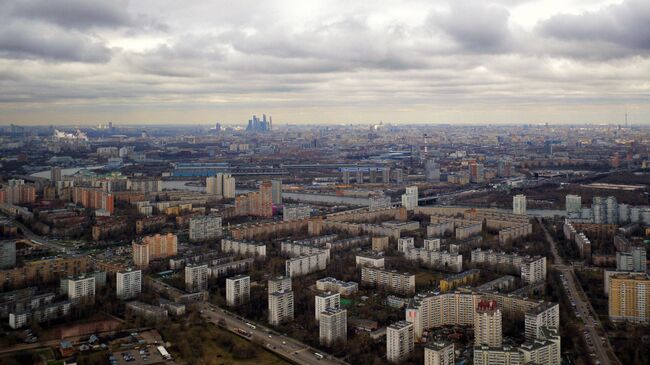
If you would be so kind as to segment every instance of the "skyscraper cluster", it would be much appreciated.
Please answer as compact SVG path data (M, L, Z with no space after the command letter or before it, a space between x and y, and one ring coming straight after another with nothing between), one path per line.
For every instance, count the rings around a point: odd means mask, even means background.
M270 131L272 128L272 118L270 115L267 121L266 113L265 115L264 113L261 120L255 115L248 121L248 125L246 129L247 131L264 132Z

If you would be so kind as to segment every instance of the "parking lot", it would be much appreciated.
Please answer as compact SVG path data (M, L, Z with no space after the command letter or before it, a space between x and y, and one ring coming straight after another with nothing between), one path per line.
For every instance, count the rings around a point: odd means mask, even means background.
M139 349L125 350L113 352L111 358L109 358L111 365L130 365L153 364L157 364L164 363L164 360L154 345Z

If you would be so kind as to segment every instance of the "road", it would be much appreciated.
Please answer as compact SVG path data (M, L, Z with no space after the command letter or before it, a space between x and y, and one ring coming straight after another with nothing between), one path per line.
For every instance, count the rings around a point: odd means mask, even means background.
M66 251L66 247L60 244L51 241L46 238L36 234L30 230L24 225L11 217L7 217L15 226L19 228L25 238L30 240L35 243L41 245L58 252L65 253Z
M230 331L236 333L239 328L252 334L249 340L260 345L264 346L269 350L294 363L303 365L315 365L319 364L336 365L343 365L347 363L324 352L313 348L287 336L281 335L270 329L256 323L254 329L246 324L251 322L245 319L207 302L203 302L200 306L202 309L202 317L217 325L222 318L225 322L225 327ZM325 358L319 359L314 354L316 352L322 354Z
M589 348L595 355L600 364L606 365L613 364L620 364L616 357L607 337L600 338L605 332L596 313L582 288L578 283L573 266L565 264L557 249L557 244L543 223L540 217L536 218L544 232L546 239L549 243L554 262L552 266L562 273L566 283L565 288L570 301L575 304L575 310L577 314L584 322L580 327L582 335ZM614 363L609 359L617 359ZM592 361L598 363L592 357Z

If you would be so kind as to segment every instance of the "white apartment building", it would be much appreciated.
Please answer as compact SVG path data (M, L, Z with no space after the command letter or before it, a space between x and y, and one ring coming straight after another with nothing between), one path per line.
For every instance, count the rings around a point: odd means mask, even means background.
M311 207L307 205L285 205L283 209L283 221L297 220L300 219L309 218L311 214Z
M415 337L419 340L422 336L424 331L433 328L449 325L474 326L474 319L475 309L481 299L481 295L477 293L464 293L454 292L441 294L431 293L417 295L408 307L406 311L406 317L408 321L414 324Z
M67 295L69 300L74 303L77 303L84 300L93 300L95 295L95 277L93 276L88 277L84 276L81 276L76 278L66 278L61 280L61 287Z
M327 308L340 309L340 295L337 291L336 293L330 292L324 292L322 293L318 293L315 297L315 318L318 323L321 313L325 311Z
M513 197L513 214L522 215L526 215L526 196L522 194L518 194Z
M279 291L287 290L291 290L292 286L291 277L285 276L278 276L268 280L268 294Z
M399 273L394 270L387 270L382 268L364 267L361 268L361 282L365 284L389 291L401 294L408 295L415 293L415 275L408 273Z
M413 324L405 321L399 321L388 326L386 334L387 358L388 361L394 363L398 363L409 357L414 350L414 331Z
M225 199L230 199L235 198L235 179L230 174L218 173L214 176L206 178L206 193L212 195L221 195Z
M120 299L128 299L136 297L141 293L141 289L142 277L141 270L126 270L128 271L116 272L116 296Z
M453 342L441 341L439 342L433 342L426 345L424 349L424 365L455 365L455 361L454 346Z
M478 303L474 317L474 330L475 346L485 345L492 347L500 347L502 344L502 315L500 310L497 305L496 301L482 301Z
M242 305L248 302L250 298L250 276L246 275L239 275L226 279L226 299L227 305L234 307Z
M204 216L200 217L190 218L189 223L189 239L192 241L200 241L217 238L222 236L222 218L218 216Z
M335 340L347 340L347 310L336 308L327 308L320 314L319 329L319 333L320 343L329 347Z
M398 239L398 244L397 249L398 247L398 252L403 253L407 251L405 250L411 249L415 247L415 244L414 237L404 237Z
M541 282L546 280L546 257L539 257L525 260L520 269L521 277L524 282L531 284Z
M350 281L351 282L347 282L331 277L327 277L317 280L316 285L317 289L323 291L330 291L337 292L344 296L348 296L353 294L358 291L358 283Z
M209 272L207 264L197 265L199 264L189 264L185 266L185 283L186 291L191 292L189 293L204 291L208 289L208 272Z
M292 277L299 276L326 269L327 267L328 257L329 251L321 250L318 253L287 259L285 263L285 271L287 276Z
M357 254L355 259L357 267L362 266L368 266L380 268L385 268L385 260L384 256L373 252L363 252L358 254Z
M238 241L225 238L221 240L221 248L222 252L228 253L232 253L247 256L251 256L266 257L266 243L254 242Z
M523 357L518 348L509 346L493 347L483 345L481 346L475 346L473 353L474 353L473 360L474 365L524 365Z
M416 207L418 206L418 187L416 186L408 186L410 187L406 187L406 189L405 193L401 197L402 202L402 206L408 210L412 210Z
M299 241L295 242L285 241L281 243L281 250L282 254L294 257L316 254L324 253L326 257L328 263L330 259L330 249L328 248L316 246L312 244L306 244Z
M579 217L582 211L582 207L581 196L575 195L566 195L565 200L565 207L567 216L575 215Z
M539 332L538 337L530 342L526 342L519 347L519 350L522 356L522 362L526 364L555 365L562 365L561 354L561 339L556 330L543 327Z
M541 334L542 328L559 329L560 322L559 307L558 303L545 302L525 313L525 337L527 341L532 341L538 338Z
M292 290L282 290L269 294L268 302L269 310L268 312L269 320L270 325L277 325L284 321L293 320L294 316L294 298Z
M630 250L625 252L617 251L616 254L617 271L630 272L646 272L647 264L647 258L646 251L645 247L641 246L634 246L629 249Z

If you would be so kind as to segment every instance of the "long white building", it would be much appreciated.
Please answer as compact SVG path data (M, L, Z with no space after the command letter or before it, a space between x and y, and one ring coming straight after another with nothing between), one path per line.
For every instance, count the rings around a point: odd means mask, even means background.
M266 243L254 242L240 241L229 239L221 239L221 248L222 252L239 254L239 255L260 257L265 258L266 256Z
M200 217L189 218L189 239L192 241L200 241L217 238L222 236L222 218L219 216L204 216Z

